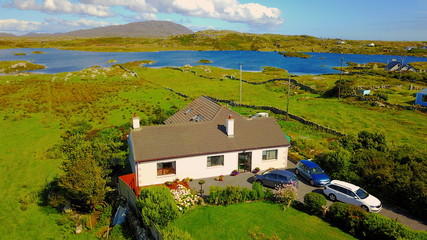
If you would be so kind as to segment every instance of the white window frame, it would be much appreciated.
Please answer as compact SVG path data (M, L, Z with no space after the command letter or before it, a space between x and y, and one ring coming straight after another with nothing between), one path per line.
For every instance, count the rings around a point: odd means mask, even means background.
M271 149L269 150L263 150L262 153L262 160L264 161L273 160L277 160L278 158L278 149ZM270 156L271 153L273 153L273 151L275 156Z
M207 165L208 169L210 167L215 167L224 166L224 155L215 155L213 156L208 156L207 159ZM212 158L216 158L219 157L220 164L212 165ZM215 161L217 161L216 159Z

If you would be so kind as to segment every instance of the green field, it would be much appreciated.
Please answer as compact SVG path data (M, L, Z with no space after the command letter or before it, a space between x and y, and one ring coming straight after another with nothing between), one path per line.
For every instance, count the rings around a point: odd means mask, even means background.
M1 186L3 197L0 202L1 214L0 238L11 239L60 239L69 237L79 239L95 239L99 229L79 235L72 235L73 228L60 223L65 216L48 207L43 206L38 195L47 181L60 173L59 167L62 160L49 158L46 151L60 140L60 135L71 126L74 121L87 120L96 128L129 124L134 113L138 114L144 122L151 115L158 105L169 116L202 94L218 98L239 101L239 81L223 77L234 74L237 78L238 71L201 67L193 68L197 73L175 70L170 68L152 69L130 63L125 66L138 73L138 78L132 77L118 67L107 69L88 68L79 72L54 74L0 75L0 137L1 141L0 172L3 176ZM420 112L377 107L373 107L367 103L345 99L327 98L292 87L290 107L290 112L347 134L356 134L363 130L384 133L389 143L396 145L408 144L421 149L427 149L425 141L427 125L426 114ZM243 104L274 106L286 110L286 101L287 80L259 85L243 84ZM327 142L336 137L306 126L294 121L286 121L284 116L277 117L285 133L295 140L303 141L307 151L320 152L328 148ZM243 73L243 79L250 81L264 81L272 78L286 77L286 71L274 69L260 73ZM244 116L248 116L258 111L246 108L233 108ZM188 100L164 88L170 88L190 96ZM393 101L407 101L409 96L405 93L402 98L392 97ZM290 209L286 214L299 216L303 214ZM275 232L266 228L263 232L270 234ZM209 76L213 79L198 76ZM246 229L243 234L249 234Z
M186 214L182 217L174 221L172 224L188 232L195 239L252 239L249 232L261 233L269 237L275 235L281 239L356 239L350 235L343 232L339 229L330 225L317 217L289 208L284 212L281 205L263 202L253 202L226 206L208 206L200 207Z

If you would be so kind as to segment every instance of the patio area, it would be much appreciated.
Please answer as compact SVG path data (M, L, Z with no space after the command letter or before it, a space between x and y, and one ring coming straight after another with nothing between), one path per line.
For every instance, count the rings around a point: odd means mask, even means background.
M211 186L219 186L224 188L228 186L228 185L239 186L242 188L245 187L252 189L252 185L254 173L250 172L242 172L235 176L225 175L222 181L215 180L215 177L198 179L194 179L188 183L191 189L195 190L198 194L201 189L199 182L200 180L204 180L205 182L202 187L203 191L204 191L203 195L209 195L209 190ZM294 171L295 165L292 161L288 160L286 170ZM261 171L257 174L260 174L264 171Z

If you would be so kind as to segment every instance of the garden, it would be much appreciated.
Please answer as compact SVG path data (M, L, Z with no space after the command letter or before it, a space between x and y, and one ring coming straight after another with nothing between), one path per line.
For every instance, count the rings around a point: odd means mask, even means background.
M396 221L377 214L366 212L359 207L338 202L333 203L328 209L326 199L322 194L311 192L304 196L304 203L296 201L297 189L290 185L279 185L273 190L263 188L259 183L253 182L252 189L236 186L228 186L224 188L217 186L211 186L209 195L203 198L196 195L193 190L182 187L171 190L164 186L154 186L145 188L141 190L137 205L146 226L154 226L164 240L171 239L270 239L274 240L283 239L390 239L427 239L427 233L422 231L415 231Z

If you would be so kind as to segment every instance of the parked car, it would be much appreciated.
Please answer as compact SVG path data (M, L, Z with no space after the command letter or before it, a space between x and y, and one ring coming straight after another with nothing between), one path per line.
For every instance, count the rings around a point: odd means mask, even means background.
M345 203L352 204L359 206L366 211L373 212L379 212L382 208L380 200L375 197L371 195L361 188L353 184L342 181L336 180L332 180L331 183L325 186L323 192L327 196L328 196L331 201L335 201L337 200Z
M296 175L302 176L303 177L308 181L309 181L311 185L316 186L323 186L330 183L331 180L327 174L315 163L309 160L302 160L297 163L295 171Z
M280 184L292 185L296 187L297 187L298 183L298 180L295 174L289 171L285 170L274 169L272 170L268 170L259 175L260 174L256 174L254 177L254 181L261 183L264 186L271 187L273 188Z

